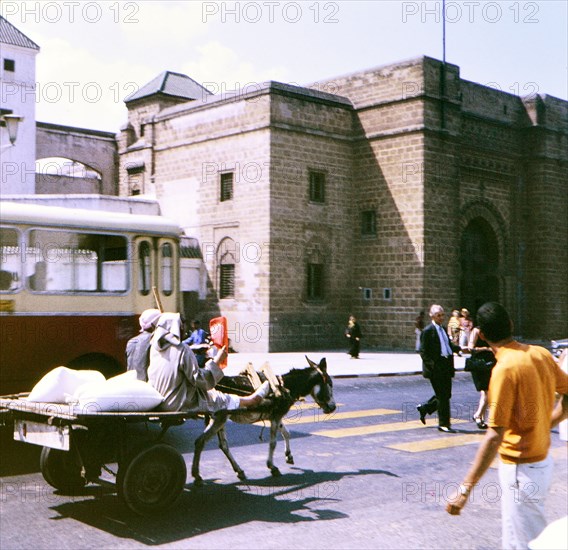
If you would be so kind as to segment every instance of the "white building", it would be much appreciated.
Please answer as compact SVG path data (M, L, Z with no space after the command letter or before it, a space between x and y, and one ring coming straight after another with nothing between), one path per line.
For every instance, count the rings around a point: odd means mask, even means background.
M0 194L22 193L27 194L35 192L36 130L35 111L36 99L35 58L41 48L5 19L0 16L0 116L8 114L18 115L23 118L18 127L17 141L11 145L5 122L0 122Z

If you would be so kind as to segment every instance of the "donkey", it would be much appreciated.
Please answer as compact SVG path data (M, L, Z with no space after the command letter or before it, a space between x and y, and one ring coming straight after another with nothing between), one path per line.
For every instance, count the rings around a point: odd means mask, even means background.
M286 463L294 464L289 441L289 433L281 420L288 413L293 404L301 398L310 394L326 414L331 413L337 408L333 397L333 384L331 378L327 373L327 365L325 357L317 365L306 356L309 367L302 369L293 369L282 376L282 392L280 396L271 395L254 409L229 411L224 410L213 413L204 431L196 440L192 468L192 475L197 486L203 482L199 472L200 455L207 441L217 434L220 448L229 460L239 479L243 480L247 477L230 452L225 431L225 424L229 418L235 422L245 424L251 424L261 420L270 420L270 439L267 465L273 476L280 476L280 470L272 463L277 440L277 431L281 432L285 441L286 451ZM237 376L226 376L216 385L217 389L237 394L250 394L254 389L248 377L241 375Z

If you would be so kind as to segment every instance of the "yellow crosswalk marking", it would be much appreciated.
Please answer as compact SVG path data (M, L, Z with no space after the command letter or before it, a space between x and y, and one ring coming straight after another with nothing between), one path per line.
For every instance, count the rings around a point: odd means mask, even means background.
M286 425L292 427L296 424L300 424L314 422L322 422L331 423L335 421L385 415L392 414L400 414L401 410L384 409L378 408L380 409L361 410L339 413L335 412L329 415L324 414L322 411L316 410L310 414L302 414L302 412L291 412L289 416L285 418Z
M465 434L463 435L448 435L442 438L431 439L405 443L387 445L388 448L414 453L419 452L442 449L478 443L484 436L480 434Z
M323 430L311 432L312 435L319 435L324 437L337 438L375 434L376 433L381 433L401 431L421 428L425 428L419 420L416 421L400 422L380 424L340 429ZM466 423L466 420L453 420L453 424ZM452 436L452 434L448 434L448 438Z
M291 410L288 415L284 419L285 423L288 427L292 427L297 424L313 423L318 422L325 422L329 423L338 420L342 420L401 413L401 410L386 409L378 408L380 409L361 410L339 413L336 412L329 415L324 414L316 403L312 404L302 404L300 408L295 410ZM263 421L254 423L258 425L264 425Z

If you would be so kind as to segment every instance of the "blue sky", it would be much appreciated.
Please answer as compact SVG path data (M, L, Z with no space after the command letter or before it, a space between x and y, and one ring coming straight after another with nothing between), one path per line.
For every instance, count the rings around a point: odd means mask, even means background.
M37 59L37 120L114 131L127 121L123 98L164 70L180 71L220 93L267 80L304 84L424 55L442 59L442 1L318 1L280 2L267 0L235 2L161 1L56 1L28 2L1 0L0 13L42 47ZM460 66L461 77L517 94L545 93L568 99L568 0L522 1L446 0L446 60Z

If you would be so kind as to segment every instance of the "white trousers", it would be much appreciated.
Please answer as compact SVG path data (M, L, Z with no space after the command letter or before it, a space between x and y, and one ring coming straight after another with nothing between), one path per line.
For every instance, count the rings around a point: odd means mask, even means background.
M215 389L211 389L206 392L205 402L201 398L199 409L202 412L208 412L213 413L222 410L234 410L240 408L240 398L235 395L221 392Z
M508 550L527 549L529 542L538 536L547 524L544 513L544 502L550 486L553 469L553 460L550 455L543 461L523 464L506 464L501 462L499 466L499 478L502 492L501 499L502 523L502 548Z

